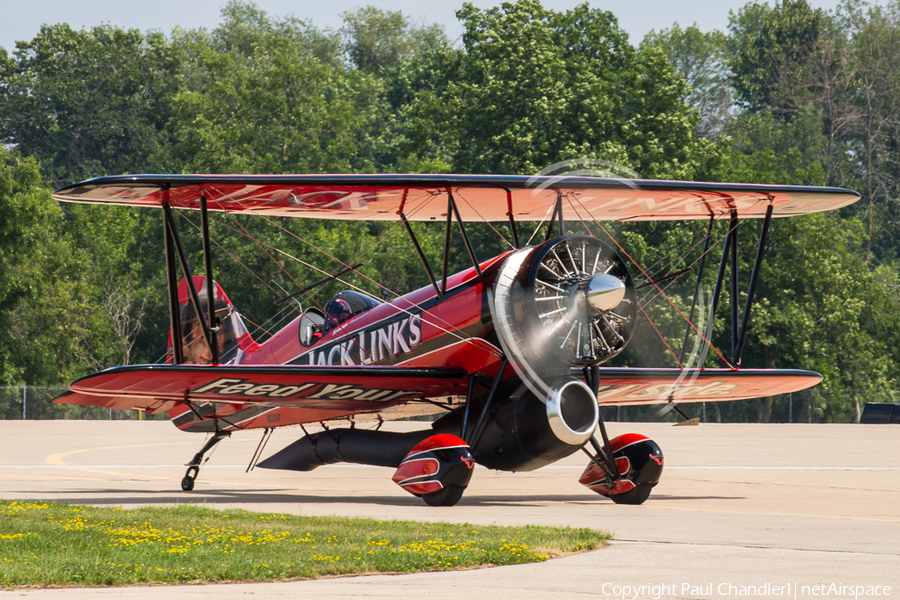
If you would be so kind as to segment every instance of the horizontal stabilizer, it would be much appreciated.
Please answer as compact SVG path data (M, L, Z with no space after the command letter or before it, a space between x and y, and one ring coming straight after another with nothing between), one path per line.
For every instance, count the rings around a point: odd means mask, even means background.
M719 369L688 369L600 368L599 405L633 405L665 403L671 400L678 402L714 402L765 397L799 391L814 386L822 380L822 376L816 372L787 369L743 369L739 370Z

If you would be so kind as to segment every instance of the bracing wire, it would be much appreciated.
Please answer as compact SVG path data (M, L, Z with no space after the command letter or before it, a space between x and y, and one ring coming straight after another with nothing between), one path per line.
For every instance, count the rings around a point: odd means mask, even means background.
M691 269L705 256L710 253L726 239L730 235L731 229L730 226L724 235L718 238L710 244L706 252L701 254L691 263L686 267ZM664 288L653 295L650 299L645 302L645 299L654 291L652 290L647 292L647 294L640 300L646 304L648 304L654 300L670 286L676 282L673 280L667 284ZM702 243L702 238L684 254L678 258L682 258ZM736 230L745 222L739 220L735 229Z
M213 243L224 252L242 268L252 275L274 294L279 294L271 285L263 279L252 269L247 266L215 239L210 237L211 242ZM270 337L272 334L266 327L272 321L280 315L286 309L282 309L283 310L277 313L261 324L257 324L245 314L241 315L243 319L247 321L257 329L251 332L251 337L255 339L261 331ZM178 215L199 231L200 227L181 211L174 211ZM286 308L291 308L291 305L286 305ZM211 222L215 223L217 221L213 220ZM273 327L279 323L274 323ZM282 318L279 322L284 321Z
M516 249L514 245L494 227L492 223L487 220L458 190L455 196L461 199L471 209L477 214L479 218L491 228L512 250Z
M414 308L419 308L423 311L423 315L417 315L410 310L397 305L393 306L399 311L412 316L418 316L426 323L447 334L451 335L461 341L473 343L477 340L468 336L460 335L457 328L443 319L439 319L456 332L443 326L424 316L425 312L417 303L406 301ZM282 250L254 238L238 223L243 231L243 235L247 236L265 252L282 270L287 271L271 255L265 248L269 249L321 274L330 275L328 272ZM362 293L369 293L362 288L337 277L335 281ZM336 328L340 328L352 343L358 346L358 341L344 331L342 325L338 324ZM321 306L311 294L307 294L311 301L321 308ZM233 231L241 233L232 227L222 224ZM300 288L295 279L288 274L291 279ZM362 347L362 351L367 353Z
M461 341L473 343L474 339L470 336L462 335L459 329L445 320L438 317L447 327L442 326L434 321L424 317L425 312L419 304L406 300L410 304L412 308L417 308L423 311L423 315L415 315L408 309L394 305L397 310L412 316L420 316L424 322L447 334L451 335ZM264 246L295 261L304 266L325 275L330 275L330 273L296 257L280 249L260 241L252 237L246 229L238 223L245 235L261 248ZM297 236L279 224L275 223L275 226L308 245L315 250L331 258L343 266L347 266L344 262L318 248L310 242ZM417 206L410 211L411 216L423 208L440 194L432 194L426 198ZM403 298L400 294L382 286L372 279L362 273L357 273L364 278L392 294L398 299ZM334 280L353 289L367 294L367 291L340 278ZM308 293L306 295L320 308L322 308L312 295ZM302 287L289 274L288 275L298 287ZM349 335L354 344L359 344ZM270 254L263 249L266 254L273 260ZM283 271L285 268L275 261ZM371 250L374 244L365 252L367 253ZM232 231L239 232L233 228L229 227ZM375 241L380 241L384 234ZM238 205L242 204L238 201L236 201ZM226 213L234 219L230 213ZM362 257L358 255L357 260Z
M650 278L649 274L634 260L612 235L602 224L598 219L594 218L588 209L587 209L576 196L575 200L592 220L620 250L641 272L654 286L663 296L676 311L701 337L716 353L728 367L733 369L734 367L688 317L681 310L668 295L666 295L656 282ZM587 226L577 209L575 211L586 227ZM669 346L660 333L659 335L668 348ZM650 318L641 308L643 313ZM654 329L657 329L654 323Z

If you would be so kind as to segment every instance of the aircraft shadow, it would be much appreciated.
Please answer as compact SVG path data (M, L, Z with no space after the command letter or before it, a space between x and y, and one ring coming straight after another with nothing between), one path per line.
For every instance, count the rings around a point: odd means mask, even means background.
M90 498L77 497L64 500L76 504L105 505L140 504L286 504L335 504L358 505L374 504L388 506L423 506L423 501L416 497L398 494L389 496L365 495L334 496L299 493L286 493L282 490L257 489L245 492L232 490L205 490L189 492L165 491L147 491L136 495L134 490L120 489L89 490L94 496ZM608 503L609 500L588 493L583 495L521 495L517 497L473 494L462 498L458 506L543 506L549 503L570 503L585 504ZM689 500L746 500L743 496L695 496L651 495L650 502L654 500ZM48 497L59 500L71 495L80 495L87 491L70 490L46 493Z

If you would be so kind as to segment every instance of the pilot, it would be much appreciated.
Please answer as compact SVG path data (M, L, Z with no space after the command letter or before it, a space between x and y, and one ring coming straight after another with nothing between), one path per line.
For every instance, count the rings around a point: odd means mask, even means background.
M335 327L347 320L352 316L352 309L347 301L339 298L332 298L325 306L326 319L322 333L326 333Z
M184 332L183 352L184 356L184 362L190 364L212 364L212 357L203 332L203 328L198 317L195 315L186 323L182 323L182 327Z
M190 364L212 364L212 356L208 345L206 341L201 318L196 315L192 303L188 302L182 309L182 326L184 362ZM228 315L223 319L217 317L216 321L220 328L217 337L218 355L221 361L224 357L226 363L235 357L225 358L226 351L230 351L237 345L235 328L231 318L230 310L227 304L223 302L216 302L216 315ZM205 305L205 300L201 295L201 300Z

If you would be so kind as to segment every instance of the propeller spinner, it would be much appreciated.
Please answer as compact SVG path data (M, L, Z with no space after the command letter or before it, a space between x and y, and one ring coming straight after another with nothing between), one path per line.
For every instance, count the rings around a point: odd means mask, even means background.
M494 321L504 351L526 383L537 395L550 394L561 379L567 379L570 367L600 364L620 353L633 335L636 312L635 287L623 261L609 246L591 236L569 235L550 240L539 246L521 249L507 258L495 282L492 306Z
M612 249L593 237L576 235L553 239L536 248L521 293L523 304L522 324L525 330L531 329L529 337L534 350L541 355L550 350L569 365L578 366L595 364L607 360L623 350L632 335L636 309L634 286L624 263Z

